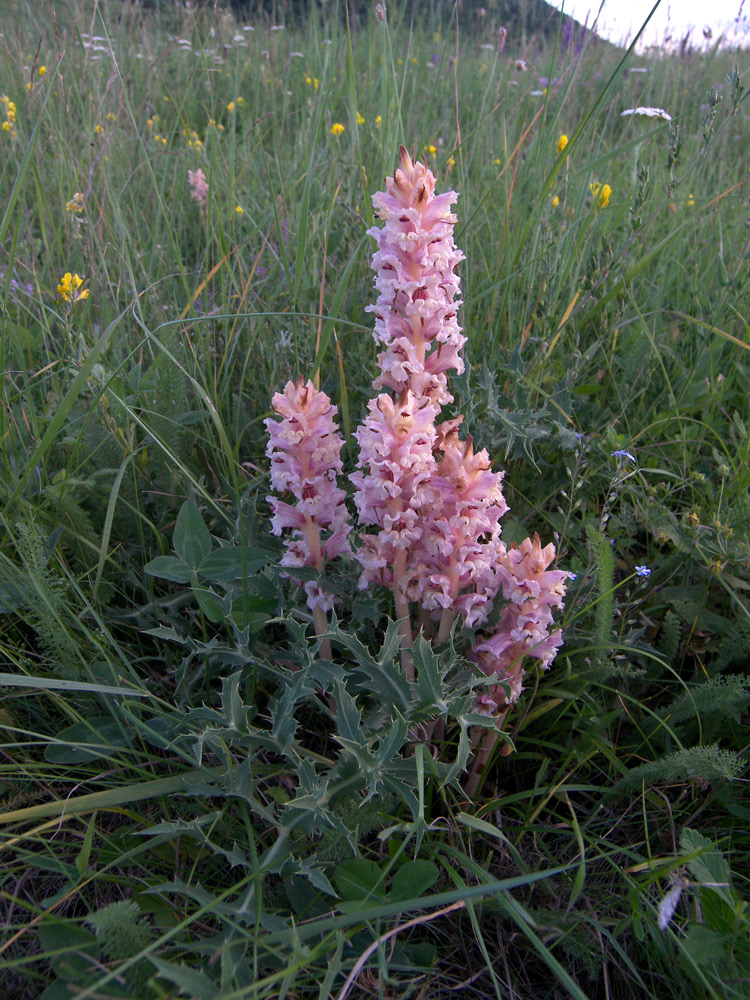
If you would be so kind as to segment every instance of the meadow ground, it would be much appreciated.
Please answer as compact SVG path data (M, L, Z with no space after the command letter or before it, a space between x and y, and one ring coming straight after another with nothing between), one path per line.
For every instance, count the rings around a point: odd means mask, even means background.
M750 450L748 401L750 269L750 120L744 52L625 53L581 35L500 38L492 13L407 19L395 3L350 25L337 5L299 25L167 5L13 0L0 21L0 554L2 994L13 998L123 997L150 998L412 997L741 998L750 992L746 768L750 645ZM522 692L477 766L477 696L488 687L472 658L473 631L461 617L438 629L424 612L410 652L388 588L358 589L359 566L351 555L297 570L297 586L278 569L284 541L271 533L266 425L273 394L302 374L338 406L344 473L353 473L379 349L373 340L372 197L398 165L400 143L437 175L437 192L456 189L465 370L449 379L454 401L444 409L504 473L503 545L539 534L568 576L564 609L553 612L564 642L546 671L531 647ZM333 613L309 608L302 588L336 595ZM508 610L498 594L492 627Z

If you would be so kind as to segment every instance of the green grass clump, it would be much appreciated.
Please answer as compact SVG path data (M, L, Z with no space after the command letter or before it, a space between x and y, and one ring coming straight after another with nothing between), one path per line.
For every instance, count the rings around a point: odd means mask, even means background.
M0 607L4 935L0 983L9 997L226 997L454 996L498 997L743 998L750 975L746 766L750 619L749 254L746 54L725 49L641 56L595 43L567 46L562 32L497 42L498 13L423 11L417 19L395 1L384 17L354 17L332 3L283 26L257 10L247 22L227 8L12 1L0 40L0 255ZM563 620L564 644L549 674L528 679L475 797L466 797L459 779L470 748L460 709L473 680L461 667L459 634L437 651L417 646L422 673L451 704L441 760L410 743L417 696L394 680L398 633L347 564L331 580L342 596L331 632L342 662L327 662L291 583L278 573L279 542L269 532L265 420L273 392L298 375L317 378L339 408L348 472L373 376L371 196L393 170L401 142L457 191L467 371L451 385L468 431L505 471L504 539L555 538L560 567L573 571ZM205 205L193 200L187 172L202 169L209 186ZM639 105L666 108L673 121L620 114ZM59 294L66 272L84 279L75 293Z

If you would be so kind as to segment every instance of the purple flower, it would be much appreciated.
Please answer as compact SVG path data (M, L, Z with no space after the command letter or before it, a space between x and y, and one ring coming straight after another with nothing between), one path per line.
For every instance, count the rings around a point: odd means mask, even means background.
M645 565L635 566L635 570L638 577L646 577L651 576L652 570Z

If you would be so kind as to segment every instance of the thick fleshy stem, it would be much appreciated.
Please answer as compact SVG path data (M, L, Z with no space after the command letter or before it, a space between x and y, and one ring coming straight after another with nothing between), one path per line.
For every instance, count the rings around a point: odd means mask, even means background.
M411 650L413 639L410 617L409 603L404 594L400 582L406 576L407 560L406 552L402 551L397 554L394 570L393 592L396 616L399 621L399 625L401 636L401 646L400 655L402 668L408 680L412 682L415 678L414 665Z

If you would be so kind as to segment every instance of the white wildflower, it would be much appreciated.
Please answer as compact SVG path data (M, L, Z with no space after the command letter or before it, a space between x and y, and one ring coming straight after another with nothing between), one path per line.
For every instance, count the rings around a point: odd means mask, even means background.
M642 107L644 106L625 110L621 113L621 117L632 116L638 116L650 118L656 118L667 122L672 121L672 117L665 109L654 107Z

